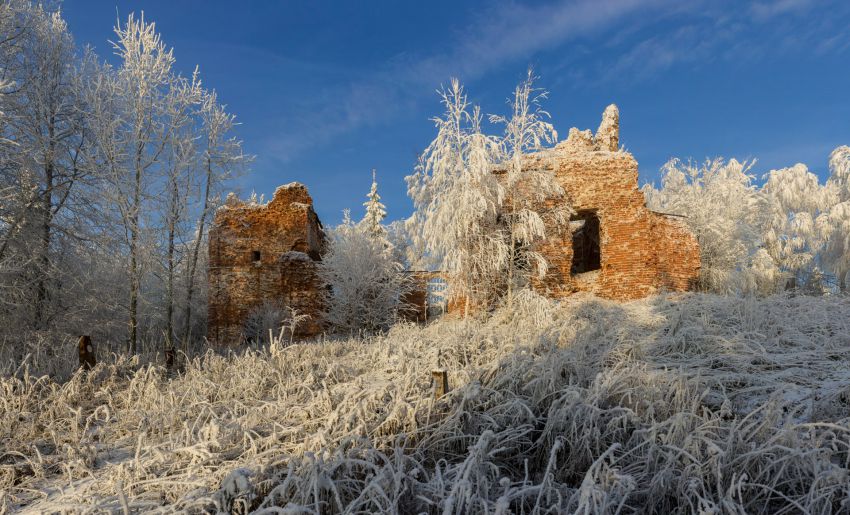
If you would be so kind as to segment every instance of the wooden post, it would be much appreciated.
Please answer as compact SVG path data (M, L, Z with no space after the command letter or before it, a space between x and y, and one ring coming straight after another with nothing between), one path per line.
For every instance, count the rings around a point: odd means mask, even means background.
M173 348L169 348L165 350L165 363L167 368L170 369L173 367L174 363L175 352Z
M82 335L79 340L78 345L79 361L80 367L88 371L96 365L96 357L90 335Z
M431 372L432 376L432 380L434 385L434 393L435 399L438 399L444 395L449 392L449 385L447 375L447 371L444 369L436 369Z

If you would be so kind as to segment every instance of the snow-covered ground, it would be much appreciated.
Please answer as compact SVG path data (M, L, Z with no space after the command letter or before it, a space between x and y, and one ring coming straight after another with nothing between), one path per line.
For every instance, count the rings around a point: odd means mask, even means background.
M695 294L658 296L624 305L584 296L559 304L525 294L485 321L445 319L423 328L400 324L383 337L281 346L224 357L211 352L190 362L172 378L162 369L117 359L61 383L20 372L0 383L0 510L134 511L263 510L267 513L477 513L644 512L667 513L848 513L850 504L850 297L776 296L760 299ZM452 391L435 401L430 371L446 368Z

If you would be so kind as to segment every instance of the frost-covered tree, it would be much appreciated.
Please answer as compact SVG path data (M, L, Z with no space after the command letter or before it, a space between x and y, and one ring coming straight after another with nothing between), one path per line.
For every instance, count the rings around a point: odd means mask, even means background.
M480 109L470 106L463 88L455 78L448 88L439 92L445 111L444 116L433 118L438 134L422 154L414 174L407 177L408 193L415 205L415 212L408 222L413 244L420 253L440 263L440 267L447 275L447 293L450 297L465 299L465 304L489 305L494 299L504 270L512 254L498 218L504 198L504 190L493 171L501 153L500 139L482 134Z
M386 329L395 322L402 305L402 299L409 286L401 265L387 247L385 238L376 238L361 225L351 221L348 211L344 211L344 221L331 231L328 249L319 266L319 276L331 287L328 293L326 319L338 331L351 334L361 331L374 332Z
M183 321L181 339L186 345L191 337L191 328L193 321L194 305L199 286L198 282L203 282L204 276L198 277L199 262L205 257L202 251L209 219L221 196L222 190L227 181L242 171L252 158L244 154L241 142L232 134L236 126L235 116L229 113L218 101L218 96L214 90L203 94L199 113L198 141L194 146L197 152L195 156L196 180L197 199L195 205L197 221L187 251L188 255L185 276L185 289Z
M827 182L827 194L831 200L831 204L820 226L824 242L822 258L824 265L835 277L840 291L848 291L848 273L850 273L850 146L840 146L833 151L830 157L830 165L831 175Z
M31 302L35 326L44 327L49 318L48 295L53 286L51 279L58 279L52 260L56 234L65 226L63 219L74 206L75 194L84 171L80 161L80 149L85 142L79 107L79 96L74 88L74 44L66 25L57 11L47 11L41 5L23 8L16 18L26 29L18 38L15 64L7 69L15 84L15 92L2 97L8 138L15 141L11 165L19 169L27 168L37 181L36 200L19 214L27 219L18 224L30 228L25 245L33 258L29 266L33 290Z
M490 307L501 295L506 295L509 303L517 289L528 286L533 277L544 277L548 268L546 260L537 250L537 245L548 237L547 228L566 231L572 210L563 202L564 191L550 170L529 155L556 141L557 135L541 103L549 93L534 86L536 78L530 70L526 79L517 86L508 102L510 113L506 116L490 115L489 122L505 126L503 136L488 136L482 131L480 109L469 105L465 92L457 80L453 80L450 88L440 92L445 111L444 117L434 118L438 135L426 149L414 174L408 177L408 191L417 209L407 224L414 236L414 247L419 249L425 260L435 260L447 274L448 296L456 300L465 299L465 306Z
M218 102L216 95L202 88L197 74L185 79L172 70L173 59L151 24L132 16L116 30L115 50L120 62L113 68L88 49L80 56L60 12L51 5L24 0L0 2L0 225L0 341L26 340L29 331L48 332L57 343L67 334L92 334L100 341L128 341L130 351L141 340L150 348L175 337L203 334L204 246L211 211L216 208L226 180L249 160L241 151L241 143L233 138L234 119Z
M379 239L384 239L387 235L387 229L382 225L387 213L385 205L381 203L381 198L377 191L378 187L375 169L372 172L372 181L371 188L367 196L367 200L363 205L365 208L365 215L361 223L365 231L373 237Z
M169 96L170 88L175 79L172 69L174 62L172 50L167 48L152 23L146 23L144 17L137 19L131 13L126 24L115 27L117 39L112 45L122 64L112 73L103 73L100 82L92 84L89 89L93 134L96 139L99 161L107 172L108 198L118 216L127 252L128 296L128 351L135 354L137 348L139 324L139 309L143 274L152 235L149 215L144 204L149 200L157 166L167 148L171 129L166 116L169 101L178 99Z
M157 204L165 240L164 249L160 247L161 266L164 270L165 282L164 308L165 312L164 328L165 348L172 350L176 336L175 321L178 268L182 266L184 255L184 242L190 230L190 190L196 174L197 141L195 116L204 96L197 69L190 80L178 76L170 86L163 116L169 126L163 157L161 188L164 189Z
M564 191L551 170L544 169L543 162L527 160L527 154L540 150L545 144L553 144L557 139L557 133L552 124L548 122L549 114L542 109L541 102L548 96L548 92L534 86L536 78L530 69L526 79L515 88L513 97L508 101L511 111L510 117L490 115L490 122L505 125L504 135L501 139L499 160L505 171L499 175L504 191L504 198L499 214L507 234L509 256L507 260L505 273L508 302L512 299L514 290L528 285L531 276L542 278L546 273L548 266L544 257L535 249L535 245L547 239L547 226L561 231L567 228L572 211L565 202ZM547 206L547 201L553 199L561 200Z
M820 184L817 176L809 171L805 165L797 164L791 167L771 171L766 175L767 179L761 190L767 202L768 217L765 224L762 243L778 268L784 283L779 287L791 288L811 282L813 272L817 274L819 252L822 246L822 232L818 226L823 226L830 201L828 191Z
M674 159L663 165L660 191L649 185L643 188L649 207L656 210L686 216L685 220L700 245L701 257L700 285L703 290L728 293L740 291L751 291L760 287L774 289L768 279L774 276L771 264L760 251L762 240L762 232L766 219L767 200L753 183L754 178L749 172L753 163L740 162L734 159L727 161L718 158L699 165ZM750 268L755 261L759 267ZM752 273L757 269L759 274Z
M717 292L756 292L767 294L792 288L815 293L836 289L847 290L847 275L850 268L850 147L835 148L830 158L831 175L825 185L803 164L771 171L764 175L765 183L760 187L755 186L748 166L734 161L711 160L701 167L672 160L662 169L662 188L644 187L649 207L683 215L701 245L703 289Z
M105 196L120 228L121 246L126 249L128 284L128 351L136 353L142 306L158 311L160 305L145 305L142 289L153 289L153 298L165 298L164 315L168 340L173 333L175 253L177 234L187 215L188 170L194 165L195 115L203 95L197 77L187 81L172 70L174 59L172 50L167 48L153 24L131 14L126 23L115 28L116 40L113 46L121 62L117 69L102 67L97 79L87 86L91 132L96 143L96 159L105 176ZM163 268L164 282L145 275Z

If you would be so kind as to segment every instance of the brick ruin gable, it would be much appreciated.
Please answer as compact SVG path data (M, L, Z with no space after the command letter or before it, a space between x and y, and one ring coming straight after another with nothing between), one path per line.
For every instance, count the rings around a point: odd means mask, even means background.
M286 313L289 307L308 317L296 327L295 337L310 337L322 332L323 287L317 275L316 265L325 247L325 238L320 221L314 210L311 198L304 185L294 183L278 188L271 201L266 204L243 202L231 196L216 213L209 235L209 263L208 340L221 345L235 345L243 342L245 325L250 315L268 301L274 303Z
M592 225L598 222L598 270L576 273L573 269L573 232L565 231L560 234L552 227L548 228L549 239L538 248L550 264L546 278L532 283L536 291L553 298L560 298L578 292L589 292L601 297L620 300L630 300L644 297L662 290L684 291L694 287L699 276L700 256L697 241L680 218L647 209L645 197L638 187L638 165L633 156L619 148L619 116L616 106L612 105L606 109L597 134L571 128L568 139L549 149L530 156L528 166L552 171L565 191L569 203L578 214L577 218L592 219Z

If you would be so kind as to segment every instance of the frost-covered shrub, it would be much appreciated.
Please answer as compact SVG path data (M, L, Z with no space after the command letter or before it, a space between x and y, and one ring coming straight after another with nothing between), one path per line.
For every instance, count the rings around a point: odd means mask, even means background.
M762 230L766 221L767 200L753 183L754 178L749 172L752 164L735 160L714 159L701 164L674 159L663 165L660 191L649 185L643 187L648 206L655 210L685 215L685 220L699 242L701 255L700 285L703 290L726 293L752 288L756 284L766 287L770 291L776 289L767 278L772 275L772 262L766 262L758 252L762 242ZM758 268L750 267L754 261Z
M268 343L270 338L269 334L277 335L287 319L289 314L280 302L266 300L266 301L250 310L244 322L243 336L248 343L257 344L264 342Z
M365 230L363 224L353 224L346 213L345 221L330 232L329 247L319 266L319 275L328 286L326 318L333 328L344 333L355 334L360 331L373 332L387 329L396 321L402 304L403 295L410 287L402 266L395 258L393 251L385 237L376 237L372 232Z
M701 285L704 290L721 293L739 292L768 294L788 289L817 293L847 289L847 275L850 270L850 157L850 147L835 148L830 158L831 177L824 184L803 164L772 171L764 175L765 183L758 187L749 171L752 165L734 160L713 159L699 165L672 160L663 167L661 189L644 186L648 205L653 209L685 215L685 220L699 241L701 249Z

